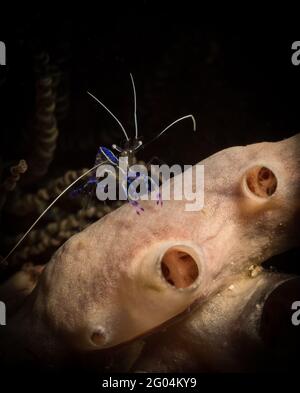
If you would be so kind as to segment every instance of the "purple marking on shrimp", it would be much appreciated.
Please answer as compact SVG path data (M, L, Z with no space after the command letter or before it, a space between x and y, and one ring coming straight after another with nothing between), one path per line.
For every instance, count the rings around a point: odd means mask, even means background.
M137 214L140 215L140 212L144 211L144 208L139 205L138 201L129 201L129 202L135 209Z
M159 205L160 203L160 206L163 206L163 202L162 197L160 191L157 195L157 199L156 204Z

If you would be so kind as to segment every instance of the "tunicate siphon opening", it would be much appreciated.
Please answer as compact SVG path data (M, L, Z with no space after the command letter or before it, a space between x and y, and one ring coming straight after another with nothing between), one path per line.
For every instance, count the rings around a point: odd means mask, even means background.
M97 328L97 329L93 331L91 336L91 340L95 345L100 346L98 345L103 345L105 341L105 334L102 328Z
M172 248L167 251L164 255L161 261L161 266L162 274L166 281L173 286L177 288L184 288L188 287L193 284L199 275L199 271L198 266L195 260L187 251L176 248Z
M267 198L274 194L276 190L277 186L277 179L274 173L268 168L264 166L255 166L248 170L246 174L246 183L250 191L255 195L262 198Z

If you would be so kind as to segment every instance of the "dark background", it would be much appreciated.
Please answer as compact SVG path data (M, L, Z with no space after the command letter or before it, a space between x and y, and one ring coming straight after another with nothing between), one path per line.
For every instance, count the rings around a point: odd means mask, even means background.
M168 124L184 114L194 113L199 131L194 136L189 122L184 122L174 128L143 152L141 159L147 160L156 155L167 161L193 163L221 149L234 145L276 140L292 135L298 131L298 118L300 79L300 68L291 64L291 44L298 39L296 25L261 17L256 20L236 18L226 23L204 21L197 7L165 12L153 2L145 1L137 6L126 7L124 12L118 11L118 7L91 9L83 6L80 11L49 9L4 14L7 26L2 26L1 38L7 45L7 67L1 71L1 152L5 159L18 158L24 154L24 143L34 108L34 56L45 50L50 56L50 62L65 73L65 86L70 98L70 107L64 122L59 125L60 136L54 165L61 165L60 169L91 164L99 144L122 143L122 134L114 120L85 93L90 90L113 111L125 126L129 133L133 133L133 99L129 73L133 73L137 89L139 130L145 142Z

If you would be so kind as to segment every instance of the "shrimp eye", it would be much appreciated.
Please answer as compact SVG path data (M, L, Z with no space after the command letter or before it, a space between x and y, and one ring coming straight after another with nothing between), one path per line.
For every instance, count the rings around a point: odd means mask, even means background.
M134 147L133 145L133 150L137 150L142 144L142 141L140 140L135 140Z

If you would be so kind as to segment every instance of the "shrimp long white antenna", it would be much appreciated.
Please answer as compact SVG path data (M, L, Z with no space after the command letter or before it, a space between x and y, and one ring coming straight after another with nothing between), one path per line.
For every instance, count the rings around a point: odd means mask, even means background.
M144 145L142 146L141 147L141 148L145 148L147 145L151 143L157 139L162 135L170 128L174 125L181 121L186 119L191 118L193 123L193 131L196 131L196 121L193 115L191 114L184 116L176 120L170 124L165 128L157 135L152 139Z
M62 191L50 204L41 214L34 222L21 238L6 256L0 261L0 265L4 264L11 255L27 236L30 232L36 225L52 206L57 202L59 198L63 195L75 184L81 179L89 173L91 172L101 165L102 165L108 161L102 161L84 173L80 176Z
M130 72L130 76L132 84L134 97L134 113L135 129L135 139L138 139L138 133L137 116L137 112L136 95L136 91L133 77L131 73Z
M123 126L121 122L118 119L103 103L96 97L88 91L86 92L107 111L117 122L121 128L124 134L127 141L129 141L129 139L124 127Z

